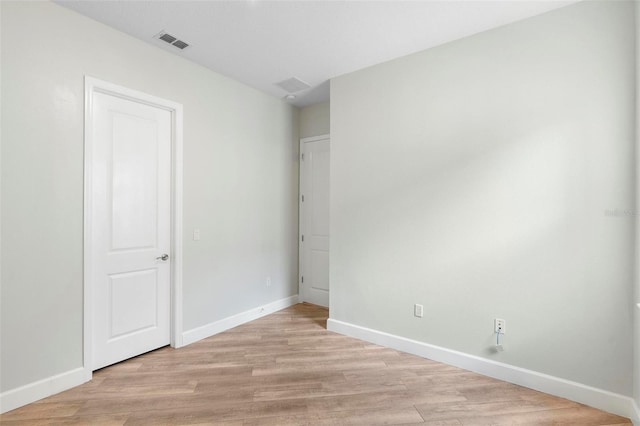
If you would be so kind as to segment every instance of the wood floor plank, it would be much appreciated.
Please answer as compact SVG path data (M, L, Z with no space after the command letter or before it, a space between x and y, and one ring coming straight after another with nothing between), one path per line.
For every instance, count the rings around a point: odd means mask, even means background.
M83 404L80 402L73 402L69 403L61 402L47 402L49 401L33 404L13 410L0 416L0 423L3 424L8 421L13 421L35 419L44 417L45 418L65 417L74 416Z
M487 416L478 416L471 418L463 419L462 424L466 426L481 426L490 425L494 426L507 425L556 425L560 424L565 425L588 426L603 425L614 420L614 416L610 414L601 412L597 413L590 412L580 407L574 408L566 408L554 410L545 410L507 414L503 414Z
M438 420L455 418L461 420L463 424L520 424L525 423L534 424L543 423L547 421L556 421L564 424L568 420L574 419L577 424L586 424L603 425L608 423L624 421L624 418L559 398L549 398L543 401L518 400L480 403L474 402L439 404L423 404L416 407L425 420Z
M412 407L404 409L393 409L377 410L353 411L321 412L300 416L258 418L245 421L245 426L289 426L309 424L318 425L360 425L364 426L385 425L413 425L417 424L424 425L424 421L415 408Z
M630 425L630 421L583 405L429 360L326 331L327 309L308 304L299 304L176 350L166 347L95 372L91 382L1 415L0 422L4 425L214 425L218 426L285 425L389 425L416 424L440 426L529 424Z
M94 426L123 426L126 422L129 416L127 415L108 415L104 416L78 417L79 416L71 417L38 419L33 419L26 421L2 421L2 426L20 426L24 425L33 426L50 426L54 425L65 426L85 426L89 425Z

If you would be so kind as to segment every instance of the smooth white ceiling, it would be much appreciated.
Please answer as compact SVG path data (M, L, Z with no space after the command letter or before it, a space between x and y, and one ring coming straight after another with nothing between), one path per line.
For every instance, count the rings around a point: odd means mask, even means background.
M120 0L96 1L56 0L57 3L168 51L186 58L277 97L283 97L288 93L274 84L294 76L310 84L311 88L299 93L291 103L299 107L329 100L329 79L347 73L555 9L577 1L571 0L538 1L520 0L498 1L471 0L419 1L275 1L253 0L201 1L126 1ZM192 45L183 51L153 37L163 30Z

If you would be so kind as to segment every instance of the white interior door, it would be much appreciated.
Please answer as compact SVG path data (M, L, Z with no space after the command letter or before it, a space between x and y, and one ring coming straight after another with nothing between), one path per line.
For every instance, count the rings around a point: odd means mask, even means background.
M116 95L95 92L92 101L92 124L91 227L92 231L91 259L93 306L92 366L94 370L166 345L170 343L171 240L171 177L172 115L170 111Z
M329 183L330 161L330 141L328 137L302 139L301 144L302 153L300 166L301 182L301 278L301 294L304 301L329 307Z

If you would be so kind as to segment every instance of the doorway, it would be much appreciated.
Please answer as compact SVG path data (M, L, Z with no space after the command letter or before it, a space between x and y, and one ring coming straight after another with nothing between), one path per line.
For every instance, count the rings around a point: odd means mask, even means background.
M182 105L93 78L85 77L85 216L84 284L84 367L88 380L94 370L169 344L175 347L181 346L182 190Z
M330 152L330 140L329 135L300 139L300 199L299 203L300 223L300 246L299 255L300 285L299 292L301 300L318 305L328 307L330 291L329 284L329 200Z

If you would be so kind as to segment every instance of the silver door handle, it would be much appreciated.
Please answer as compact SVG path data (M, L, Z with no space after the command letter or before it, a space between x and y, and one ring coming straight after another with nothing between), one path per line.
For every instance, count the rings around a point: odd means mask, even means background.
M160 256L155 259L158 260L167 261L169 259L169 255L168 254L164 254Z

